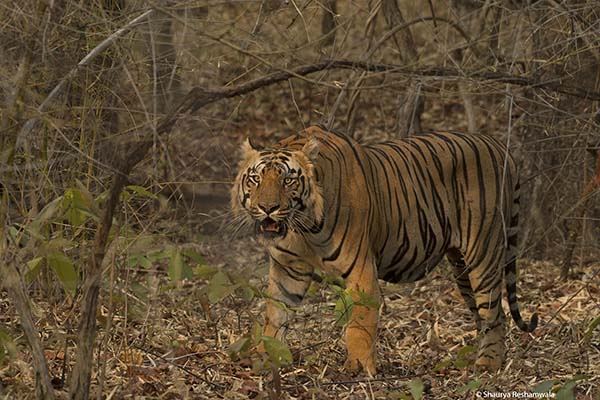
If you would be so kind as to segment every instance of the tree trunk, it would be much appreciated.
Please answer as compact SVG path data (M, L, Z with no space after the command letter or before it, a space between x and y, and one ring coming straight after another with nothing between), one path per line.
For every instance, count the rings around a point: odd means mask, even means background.
M593 178L589 181L582 191L582 192L578 201L580 203L578 207L579 209L574 220L571 224L567 224L567 249L565 252L561 266L561 274L560 278L563 280L567 280L569 276L573 253L577 243L577 239L581 230L583 236L584 234L582 227L589 201L593 192L600 187L600 148L597 148L594 155L595 161L595 170Z
M422 131L421 124L421 118L424 108L424 100L418 82L410 82L405 93L399 98L399 107L396 126L398 137L403 137L417 133ZM406 28L394 35L394 40L399 51L401 62L408 66L416 66L419 58L417 49L411 33L410 28ZM393 29L394 27L406 23L396 0L382 0L382 9L388 28Z
M453 11L458 17L458 23L471 37L475 37L480 32L476 32L475 28L477 24L479 14L478 9L482 6L469 0L453 0L451 4ZM458 81L457 86L464 106L467 123L467 129L469 133L474 133L478 131L476 113L473 103L473 97L471 93L473 85L463 81ZM457 66L461 67L465 66L465 62L467 58L464 51L459 48L451 52L452 57Z
M31 349L32 360L35 377L35 394L37 399L44 400L53 400L55 397L48 366L46 361L38 330L35 325L32 312L29 305L29 300L22 280L14 264L14 260L7 261L5 251L5 246L0 246L0 277L13 302L18 314L25 337ZM0 239L3 243L7 239L0 233Z
M173 104L174 96L179 93L181 86L181 80L177 69L176 58L176 51L173 41L173 35L172 26L173 20L170 15L162 12L156 12L148 21L149 26L147 35L147 45L149 57L149 73L152 78L152 102L151 107L154 120L157 121L161 115L165 115L168 112L169 104Z
M322 41L322 46L329 46L334 44L335 40L335 29L337 25L336 19L337 9L337 0L325 0L323 9L322 28L321 26L323 38Z

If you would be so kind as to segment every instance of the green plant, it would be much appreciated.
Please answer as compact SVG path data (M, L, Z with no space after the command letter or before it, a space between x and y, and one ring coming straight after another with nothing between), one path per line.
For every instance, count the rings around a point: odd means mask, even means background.
M457 353L456 357L450 358L445 359L437 364L433 369L433 371L440 371L449 367L454 367L459 369L463 369L473 365L474 364L474 360L472 356L477 350L475 347L467 345L460 348Z
M12 338L2 329L0 327L0 366L10 357L14 357L16 353L16 345Z
M75 186L65 189L64 193L48 203L29 223L14 226L9 229L10 240L17 246L27 249L32 257L26 263L25 280L31 282L40 276L45 267L52 271L65 292L70 296L74 296L80 283L80 273L78 265L79 260L89 256L89 243L92 238L88 224L92 221L98 222L99 205L105 201L108 193L103 193L95 198L80 181L76 181ZM192 276L191 271L183 261L181 252L174 250L167 254L170 258L169 275L175 280ZM122 194L123 202L131 201L138 196L153 198L156 197L141 186L126 186ZM137 262L146 267L151 264L150 258L138 255ZM198 256L187 254L191 259Z
M546 393L550 392L555 393L555 400L572 400L576 399L575 389L578 383L589 378L585 375L576 375L572 378L562 382L560 380L552 379L544 381L536 385L533 389L533 393Z
M423 381L419 378L415 378L408 383L408 386L413 399L415 400L419 400L422 398L425 387Z

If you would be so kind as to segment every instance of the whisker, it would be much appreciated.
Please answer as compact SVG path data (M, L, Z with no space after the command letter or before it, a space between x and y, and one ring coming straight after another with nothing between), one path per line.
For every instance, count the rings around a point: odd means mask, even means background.
M253 221L248 214L244 213L232 213L233 217L225 222L219 229L220 231L224 233L231 238L235 238L239 233L244 231L252 225Z

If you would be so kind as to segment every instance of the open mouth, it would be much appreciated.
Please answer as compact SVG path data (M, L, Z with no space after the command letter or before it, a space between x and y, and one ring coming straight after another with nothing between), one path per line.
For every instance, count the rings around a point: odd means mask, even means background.
M262 235L267 238L283 237L287 232L287 228L285 224L279 221L276 221L268 217L260 221L256 221L256 229L257 233Z

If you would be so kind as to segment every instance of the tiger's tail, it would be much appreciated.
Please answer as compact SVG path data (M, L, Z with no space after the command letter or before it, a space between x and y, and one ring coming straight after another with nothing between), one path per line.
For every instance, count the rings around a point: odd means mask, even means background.
M535 312L531 317L529 324L524 321L520 313L517 296L517 286L516 261L517 251L518 223L520 203L520 185L517 181L514 192L510 223L507 234L507 262L505 265L505 275L507 294L511 316L519 328L526 332L531 332L537 327L538 321L538 316Z

